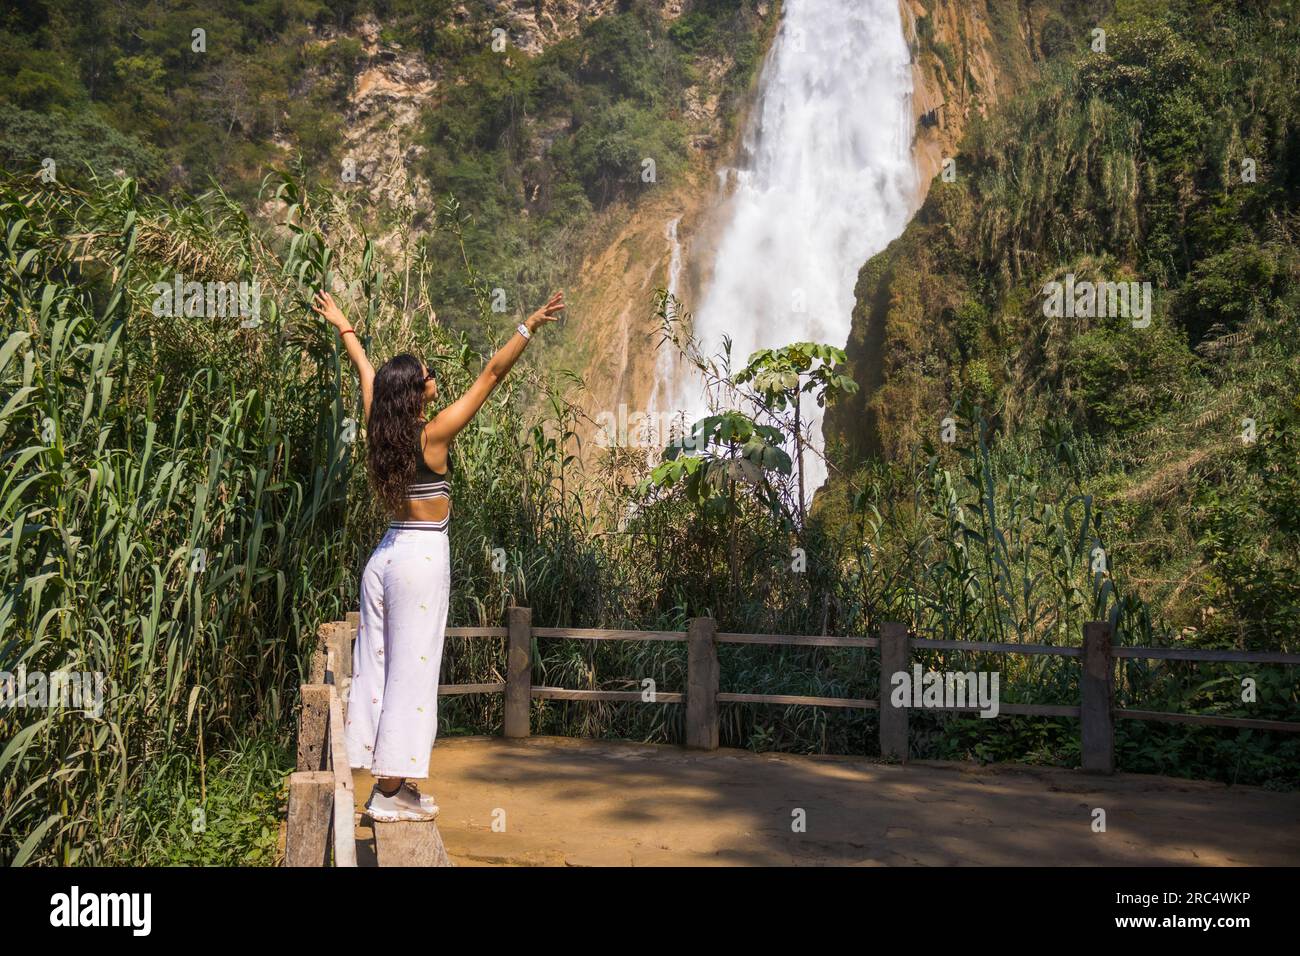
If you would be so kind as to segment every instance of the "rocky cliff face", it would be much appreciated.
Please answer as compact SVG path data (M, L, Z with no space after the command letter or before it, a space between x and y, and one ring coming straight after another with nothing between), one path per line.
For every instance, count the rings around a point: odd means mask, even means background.
M954 156L961 138L972 118L985 116L989 108L1018 89L1034 75L1035 36L1042 13L1013 2L974 4L960 0L900 0L904 29L913 54L913 109L916 126L915 152L921 187L918 202L923 201L933 179L941 170L943 158Z
M361 184L371 202L398 207L407 202L414 208L429 208L432 203L430 184L412 171L422 149L411 141L424 108L445 77L436 77L422 56L403 49L399 44L382 42L379 22L366 18L359 23L354 34L361 43L364 58L350 94L344 120L345 138L344 155L356 162L356 181ZM383 249L391 244L396 236L379 235L379 244Z
M943 405L950 371L939 356L954 347L950 328L936 326L927 318L935 313L954 314L962 308L968 291L936 278L944 270L922 266L931 252L926 236L934 199L929 196L906 231L890 247L864 265L859 275L848 353L860 393L827 414L827 433L841 440L850 459L866 456L898 457L917 444L923 424L935 419ZM1032 82L1050 55L1086 39L1088 25L1101 17L1103 3L1066 4L1058 0L991 0L985 5L952 0L901 0L905 27L913 50L914 110L917 125L914 149L924 198L948 158L957 177L962 176L961 142L971 125Z
M537 55L552 43L575 36L585 20L605 15L615 11L619 0L519 0L496 0L491 15L492 21L507 31L510 43L529 55ZM464 24L472 22L476 18L463 3L455 12L456 21ZM676 7L679 14L681 2L663 4L667 16L669 7Z
M343 155L355 163L355 179L376 210L386 206L395 211L406 205L417 211L427 211L433 206L432 185L417 172L417 162L423 150L415 141L425 111L435 103L441 87L458 81L441 64L384 37L383 24L371 15L361 17L347 30L323 29L315 42L327 54L337 45L360 43L355 72L342 117ZM577 35L583 23L616 10L619 0L496 0L486 13L463 4L452 9L447 27L456 29L496 27L505 30L508 43L530 56L540 54L551 44ZM380 229L375 240L381 248L391 247L398 239L396 231ZM675 8L680 12L681 0L663 0L665 17ZM417 232L422 215L416 214Z

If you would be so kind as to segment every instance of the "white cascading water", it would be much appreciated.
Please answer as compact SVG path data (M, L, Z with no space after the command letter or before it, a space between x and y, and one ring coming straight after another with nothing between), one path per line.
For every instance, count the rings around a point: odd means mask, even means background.
M722 211L724 222L715 253L711 280L695 311L695 334L706 356L720 353L724 335L732 338L732 370L740 370L755 350L811 340L843 347L849 334L856 277L863 263L901 233L915 208L916 176L911 151L912 131L910 54L904 38L898 0L785 0L782 24L760 78L759 97L749 123L735 186ZM708 412L699 382L674 382L655 392L698 416ZM805 451L804 474L808 497L825 480L826 468L818 453ZM821 413L811 401L804 409L816 447L821 448Z
M661 391L671 398L678 397L675 385L679 372L680 357L669 344L658 349L656 360L656 374L648 402L648 409L658 410ZM678 228L681 220L680 216L671 220L667 225L664 238L669 244L669 259L666 291L674 297L678 295L683 263L682 245L678 235ZM667 444L667 435L659 439L661 444Z

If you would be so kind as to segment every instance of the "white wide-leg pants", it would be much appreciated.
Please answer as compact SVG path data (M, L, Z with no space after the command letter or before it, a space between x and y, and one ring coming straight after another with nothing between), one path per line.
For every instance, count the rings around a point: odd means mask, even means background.
M448 532L424 528L404 529L390 527L366 564L360 588L360 623L354 651L346 737L351 767L369 769L375 777L426 778L437 727L437 695L450 593L450 561Z

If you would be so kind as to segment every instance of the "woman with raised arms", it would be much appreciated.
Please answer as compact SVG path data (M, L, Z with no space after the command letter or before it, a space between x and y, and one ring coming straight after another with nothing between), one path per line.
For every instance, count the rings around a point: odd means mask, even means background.
M321 291L315 297L313 309L335 327L358 374L366 421L367 469L373 489L393 519L365 566L360 587L360 623L354 651L346 736L351 767L368 769L377 780L365 808L373 819L384 822L433 819L439 811L431 795L422 795L413 780L425 779L437 727L437 691L450 593L450 558L449 547L451 444L516 362L539 327L555 320L566 305L560 292L518 326L516 333L488 362L479 377L464 394L430 416L425 411L440 395L429 365L409 352L393 356L375 372L348 321L329 293Z

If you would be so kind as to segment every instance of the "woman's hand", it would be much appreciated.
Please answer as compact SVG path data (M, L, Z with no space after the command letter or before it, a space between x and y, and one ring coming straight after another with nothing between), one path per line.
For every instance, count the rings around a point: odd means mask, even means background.
M562 292L554 292L544 307L540 308L530 315L525 323L530 332L535 332L541 325L556 321L559 313L565 309L565 305Z
M314 298L312 307L315 312L324 318L338 329L342 330L348 327L348 321L329 293L322 290L317 292Z

